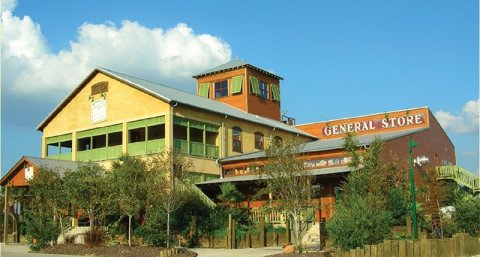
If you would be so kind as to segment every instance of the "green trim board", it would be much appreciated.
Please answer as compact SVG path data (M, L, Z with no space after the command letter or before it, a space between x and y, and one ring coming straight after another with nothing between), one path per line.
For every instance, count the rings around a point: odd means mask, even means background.
M260 91L259 82L257 78L252 76L249 76L250 83L251 87L251 92L256 94L260 94Z
M163 116L158 116L160 117L156 117L145 119L134 121L128 122L127 125L127 129L129 130L138 128L142 128L155 125L164 124L165 122L165 117Z
M48 144L63 142L72 140L72 135L71 133L69 134L62 135L46 138L45 140L47 145Z
M242 91L242 85L243 77L241 74L240 76L236 76L232 78L231 88L231 92L232 94L237 93L241 93Z
M176 125L178 125L186 127L190 127L203 130L204 129L207 131L213 132L217 132L218 134L219 126L212 124L194 120L176 116L174 116L173 123Z
M209 93L210 83L203 83L199 85L199 94L200 96L208 98L209 97Z

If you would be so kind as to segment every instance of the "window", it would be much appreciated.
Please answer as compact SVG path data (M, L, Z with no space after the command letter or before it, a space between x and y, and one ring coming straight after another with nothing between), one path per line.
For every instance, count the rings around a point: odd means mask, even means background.
M215 98L219 98L221 97L228 96L228 81L226 80L218 82L215 83Z
M209 92L210 84L208 83L203 83L199 85L199 90L198 94L201 96L208 98L209 96Z
M130 130L129 131L130 136L129 137L129 143L141 142L145 141L145 129L143 126L142 128L138 128Z
M283 145L283 138L279 136L275 136L274 138L274 142L275 146L279 147Z
M242 130L238 127L233 127L232 130L232 150L235 152L242 152L242 148L241 135Z
M271 84L272 98L273 100L280 101L280 93L279 86L274 84Z
M122 132L113 132L108 134L108 146L118 146L122 145Z
M263 134L259 132L255 132L255 148L261 150L265 149L264 148L264 136Z
M259 87L260 93L259 95L261 98L268 99L269 92L268 91L268 84L262 81L259 82Z

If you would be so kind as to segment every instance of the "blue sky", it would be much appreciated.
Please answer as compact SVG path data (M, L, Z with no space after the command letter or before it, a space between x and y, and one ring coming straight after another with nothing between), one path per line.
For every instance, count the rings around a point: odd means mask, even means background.
M478 1L379 1L222 1L35 1L4 0L2 14L2 141L1 166L3 175L24 155L41 156L41 133L34 129L66 95L97 65L193 92L196 84L191 75L235 58L243 59L249 63L282 76L282 109L302 123L356 116L417 107L429 106L456 146L457 164L477 174L479 165L479 135L478 122L479 102Z

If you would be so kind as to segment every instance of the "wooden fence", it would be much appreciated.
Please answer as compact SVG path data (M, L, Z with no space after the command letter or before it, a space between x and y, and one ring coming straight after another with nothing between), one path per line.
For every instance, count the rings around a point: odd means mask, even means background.
M470 237L465 234L455 234L452 238L442 239L431 239L409 240L386 240L382 243L375 245L366 245L363 249L358 247L358 248L347 251L341 251L331 252L331 257L447 257L456 256L454 257L475 256L480 255L480 238Z

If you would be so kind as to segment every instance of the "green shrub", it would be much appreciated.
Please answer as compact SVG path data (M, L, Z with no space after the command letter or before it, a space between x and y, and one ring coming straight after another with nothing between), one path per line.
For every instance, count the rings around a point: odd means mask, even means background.
M139 237L143 239L146 243L153 246L162 247L166 246L167 237L166 230L166 213L159 208L154 206L146 210L144 221L143 225L134 230L134 234Z
M327 230L330 238L343 250L353 249L357 247L361 247L366 244L375 244L383 241L390 233L390 229L392 221L391 213L382 208L379 208L379 199L370 194L365 195L367 196L353 195L347 198L340 199L337 204L335 213L332 219L327 224Z
M51 215L39 215L30 211L26 211L25 220L26 231L27 237L30 242L30 249L33 251L38 251L42 249L51 244L55 243L60 233L58 224L54 223Z
M464 231L472 236L476 236L480 235L480 197L474 197L471 195L465 194L462 198L457 199L454 206L456 211L453 214L453 219L457 226L460 231Z

